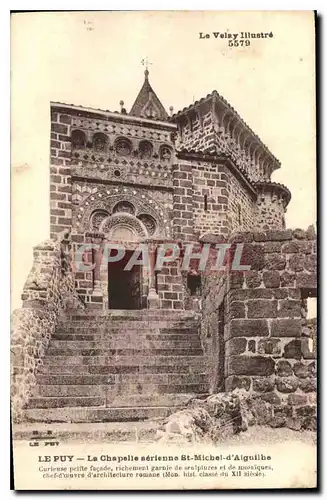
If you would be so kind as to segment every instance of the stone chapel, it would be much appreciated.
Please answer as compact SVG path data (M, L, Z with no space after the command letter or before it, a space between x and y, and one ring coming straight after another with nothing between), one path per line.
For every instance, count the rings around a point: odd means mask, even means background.
M55 238L65 230L70 230L73 243L122 241L132 251L139 242L153 242L153 253L160 242L170 241L195 242L204 241L208 234L220 236L223 240L235 230L284 229L284 215L291 194L285 186L271 182L271 174L280 167L280 163L225 99L214 92L172 116L168 115L149 82L149 73L146 69L143 85L129 113L122 105L121 113L88 109L76 106L51 103L51 152L50 197L51 237ZM198 281L192 276L182 275L174 265L155 276L143 276L141 270L135 266L129 273L123 270L127 260L122 260L119 267L117 263L104 271L98 265L93 272L76 273L76 290L88 307L116 309L146 309L148 293L157 298L158 308L184 310L189 294L194 292Z
M80 422L131 421L165 416L184 405L192 398L242 388L269 405L271 421L282 426L297 418L304 428L315 412L315 372L316 366L315 327L307 318L307 299L316 296L316 238L313 228L289 230L285 226L285 214L291 195L287 187L271 180L272 173L281 166L279 161L230 104L216 90L174 114L172 108L167 112L151 85L146 68L143 85L128 113L121 100L119 113L60 103L51 102L50 199L50 239L34 248L34 262L22 294L23 307L13 313L12 352L12 406L14 421L41 422ZM183 252L187 243L199 247L225 242L242 243L244 263L250 266L249 271L233 270L227 265L223 272L203 273L195 265L183 270L178 260L167 262L159 272L153 265L159 245L176 241ZM104 265L95 249L113 241L121 243L127 251L122 260ZM129 255L143 242L150 247L150 268L139 266L124 270ZM74 268L74 256L81 245L91 245L82 258L93 267L85 270Z

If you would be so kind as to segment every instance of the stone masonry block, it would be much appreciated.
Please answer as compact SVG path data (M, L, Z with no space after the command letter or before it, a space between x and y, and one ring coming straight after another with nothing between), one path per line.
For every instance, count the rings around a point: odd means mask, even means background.
M257 392L269 392L273 390L275 385L274 378L258 377L253 379L253 390Z
M281 399L276 392L272 391L273 392L264 392L260 394L261 399L262 399L268 403L269 403L275 407L276 405L280 405L281 403Z
M235 354L241 354L245 352L246 350L247 341L246 338L241 338L237 337L229 340L225 343L225 355L228 356Z
M271 321L271 337L297 337L301 336L301 328L302 328L300 319L275 319Z
M272 253L270 254L265 255L265 268L268 270L281 270L285 269L286 265L286 256L284 255Z
M280 275L278 271L267 271L263 272L263 281L266 288L278 288L280 285Z
M282 245L282 243L277 241L267 241L263 246L265 254L266 253L280 253Z
M317 383L316 379L312 378L310 378L306 379L300 380L299 385L300 389L305 393L316 392L317 388Z
M258 343L258 353L261 354L280 355L281 353L280 340L275 338L270 338L268 339L260 339Z
M278 360L276 364L276 374L281 377L285 377L290 376L293 374L292 366L291 365L288 361L284 360Z
M245 319L234 319L230 321L230 338L237 337L263 337L268 336L269 333L267 320L263 319L251 319L253 320Z
M288 398L287 400L289 405L296 406L305 405L307 402L307 396L304 394L289 394Z
M244 280L244 273L241 271L231 271L230 278L230 287L233 288L242 288Z
M250 270L252 271L247 271L245 274L246 283L247 287L252 288L256 288L260 286L262 281L262 277L260 272Z
M273 374L275 369L275 362L272 358L259 356L231 356L227 358L227 375L247 375L264 376L268 376Z
M62 123L67 124L71 124L72 118L71 116L67 115L60 115L59 122Z
M299 380L295 377L280 377L282 378L277 377L276 380L276 386L279 392L286 393L290 393L295 392L299 385Z
M257 244L245 243L243 248L242 257L242 264L251 266L251 270L262 270L265 266L264 251L263 246Z
M293 371L296 376L300 378L304 378L311 377L315 376L315 370L312 370L311 362L310 364L303 362L298 362L293 365Z
M304 267L305 258L304 255L298 254L293 254L295 255L291 255L288 261L288 267L291 271L300 272L298 271L303 271Z
M301 339L294 339L284 346L284 357L290 359L301 359L302 352Z
M302 317L301 316L301 302L300 300L288 299L278 300L278 317L285 318L289 317L290 318Z
M235 318L245 318L245 306L244 302L238 301L232 301L230 305L230 316L232 319Z
M292 230L288 229L289 230L270 230L266 231L267 239L267 240L274 241L282 241L291 240L292 238Z
M277 315L277 300L257 299L259 300L248 300L248 318L275 318Z
M299 288L313 288L313 289L317 288L317 277L315 273L297 273L296 276L296 286Z
M55 132L62 134L67 134L68 132L68 127L66 125L57 123L52 123L51 125L51 129L54 133Z
M316 254L311 254L313 255L307 255L305 258L304 264L305 270L306 270L312 273L312 272L316 272L317 266L317 258Z
M225 387L226 391L231 391L237 388L242 389L249 391L251 386L251 378L249 377L230 376L226 378L225 383Z
M307 238L307 232L300 228L297 228L293 230L292 233L293 238L299 239L302 240Z
M280 278L281 276L281 286L284 287L294 287L295 281L295 274L294 272L284 271L286 272L282 272Z

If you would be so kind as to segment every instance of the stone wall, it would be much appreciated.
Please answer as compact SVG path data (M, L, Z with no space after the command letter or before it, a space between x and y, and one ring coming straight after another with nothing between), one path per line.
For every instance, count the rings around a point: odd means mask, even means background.
M51 144L50 167L50 237L56 239L58 234L71 229L72 223L72 187L70 157L71 159L71 116L61 112L55 107L51 107Z
M49 341L56 327L59 317L68 308L82 307L74 290L74 281L70 266L70 259L67 253L67 244L50 240L34 247L34 257L33 266L25 284L22 295L23 307L14 311L12 315L11 348L11 394L12 414L14 421L21 421L23 408L28 402L32 388L36 382L36 376Z
M160 307L164 309L184 309L184 289L179 261L164 263L163 267L157 275L157 290L160 301Z
M254 198L250 191L230 172L228 172L228 181L227 185L228 197L228 208L229 226L230 232L237 230L240 231L250 231L254 229L255 209L255 205Z
M227 168L221 164L205 162L197 162L193 161L193 204L194 232L197 237L201 236L206 233L220 235L224 235L228 234L227 206L228 202L228 192L227 188L228 172Z
M271 229L285 229L285 208L282 199L275 196L268 192L269 193L262 193L258 195L258 199L256 204L254 216L254 220L255 228L260 231L261 230L263 231Z
M215 121L210 106L208 105L201 115L193 111L184 117L182 117L178 124L178 136L176 145L177 149L185 149L204 152L216 152L215 142L214 125Z
M193 184L192 163L184 161L180 161L173 166L173 234L175 239L186 241L194 241L193 202Z
M212 338L218 335L219 325L214 319L220 305L224 303L224 389L230 391L236 388L246 389L256 398L270 405L266 423L273 425L291 425L296 421L303 427L314 425L316 390L316 353L311 349L306 329L307 324L305 302L309 292L314 294L316 287L316 245L315 236L310 229L306 232L301 230L267 231L263 233L241 233L231 238L231 242L240 242L244 244L242 264L252 266L250 271L235 271L228 269L225 274L225 290L221 293L223 276L204 280L203 301L203 315L205 322L203 336L211 338L212 345L221 345L221 339ZM222 369L221 365L211 376L213 383L217 377L216 372ZM216 362L221 363L221 358L216 358ZM217 356L213 349L213 356Z

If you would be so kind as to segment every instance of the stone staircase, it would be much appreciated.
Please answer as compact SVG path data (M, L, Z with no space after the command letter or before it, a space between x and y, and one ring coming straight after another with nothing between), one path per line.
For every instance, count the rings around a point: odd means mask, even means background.
M202 350L198 332L199 323L192 313L187 312L139 310L140 311L108 311L106 315L78 314L71 314L64 323L59 325L49 344L42 366L37 377L37 384L25 412L25 419L30 422L96 422L133 421L166 416L178 409L194 396L204 397L208 394L207 363Z

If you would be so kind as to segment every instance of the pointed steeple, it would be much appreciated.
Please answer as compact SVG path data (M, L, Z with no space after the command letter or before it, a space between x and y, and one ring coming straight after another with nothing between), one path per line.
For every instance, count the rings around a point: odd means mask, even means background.
M165 109L154 91L151 86L149 82L149 72L147 68L144 73L145 75L145 79L142 87L131 109L129 114L135 116L145 118L151 118L165 121L168 119L168 115Z

